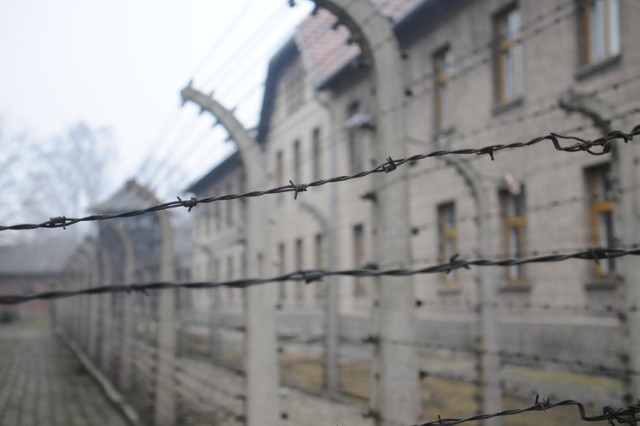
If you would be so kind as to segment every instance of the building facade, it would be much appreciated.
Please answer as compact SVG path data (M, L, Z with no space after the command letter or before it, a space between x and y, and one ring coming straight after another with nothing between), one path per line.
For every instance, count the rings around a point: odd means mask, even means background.
M554 132L594 139L611 130L629 131L640 119L635 98L640 92L637 73L640 3L634 0L559 0L523 1L501 0L402 1L380 2L381 12L391 17L404 57L405 102L406 140L410 154L521 142ZM488 218L492 237L486 250L495 258L521 257L619 245L624 229L616 210L622 197L636 197L638 173L621 176L612 157L556 151L550 141L532 147L450 159L432 158L408 164L411 205L412 257L406 266L417 268L447 261L455 255L474 259L479 251L478 216ZM357 173L383 163L386 158L375 158L376 118L385 111L376 111L371 71L343 27L334 28L335 17L322 9L302 22L295 36L271 59L257 139L267 149L270 179L265 188ZM624 336L620 314L626 288L638 278L621 276L621 265L629 259L594 263L576 261L493 269L491 278L498 290L497 307L501 348L508 354L541 350L555 357L582 355L585 362L619 368ZM271 203L271 260L281 273L312 268L392 267L396 265L372 265L372 181L366 178L312 188L294 198L291 192L264 198ZM418 276L414 279L419 340L458 349L472 345L477 314L478 269L460 269L447 274ZM234 201L198 207L194 274L211 279L231 279L241 276L246 237L242 233L244 209ZM322 334L325 285L287 282L279 285L280 332L305 338ZM339 278L341 339L357 342L368 333L371 304L375 302L372 279ZM235 156L224 161L190 189L198 194L215 195L243 190L242 165ZM241 317L241 295L230 292L221 296L221 311ZM490 207L480 212L471 180L480 183ZM337 228L337 244L328 247L328 226ZM638 155L636 145L620 146L621 155ZM338 260L328 265L329 252Z

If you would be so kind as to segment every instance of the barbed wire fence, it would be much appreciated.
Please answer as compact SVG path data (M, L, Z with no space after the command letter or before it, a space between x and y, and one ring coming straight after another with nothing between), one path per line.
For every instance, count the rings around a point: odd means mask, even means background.
M164 281L151 271L162 265L144 265L148 273L137 276L135 281L122 279L122 284L93 285L104 280L104 266L94 267L92 273L76 271L76 275L68 277L72 288L32 294L0 295L0 304L18 304L36 300L64 300L68 308L62 320L65 328L76 332L88 347L97 344L98 359L106 365L105 369L114 371L123 366L108 359L121 355L120 347L105 343L113 338L132 346L134 353L133 384L129 386L130 394L143 394L140 404L151 414L156 403L151 393L158 381L158 374L166 367L158 360L179 358L174 379L177 384L177 401L179 417L189 420L188 404L207 406L213 393L225 403L212 404L224 419L242 422L246 419L241 402L246 398L242 391L203 379L206 369L181 354L184 348L169 350L153 336L162 327L158 312L161 302L156 291L179 294L179 290L237 289L288 281L316 285L325 277L341 276L362 278L383 276L398 277L428 274L448 274L454 271L474 267L510 267L526 264L544 264L574 260L600 261L639 255L640 249L636 246L622 248L598 247L561 253L506 259L481 258L469 260L457 255L444 262L419 268L394 268L388 269L358 268L345 270L303 269L268 278L256 277L209 281ZM399 167L426 159L450 155L488 157L493 161L495 154L503 150L525 148L544 142L550 142L556 151L571 153L583 152L596 156L609 154L615 142L628 142L640 134L639 124L628 133L619 131L591 140L576 136L553 133L526 141L472 148L442 150L396 159L391 158L367 171L304 183L290 181L289 185L275 187L267 190L228 194L214 197L180 199L142 209L72 218L57 216L43 222L0 226L0 231L20 231L42 228L65 228L81 222L95 222L155 214L172 209L186 209L190 211L202 204L264 196L273 194L292 193L295 200L311 188L353 180L380 173L390 173ZM607 421L611 424L637 424L640 402L623 409L604 408L599 416L586 416L585 404L573 399L554 403L536 398L534 404L528 407L460 418L440 418L422 425L449 425L571 406L577 407L580 420L587 422ZM608 374L626 376L639 374L631 369L616 370L575 360L547 358L520 352L503 351L494 352L496 356L578 366ZM535 35L575 15L574 2L568 2L535 18L533 23L524 25L525 33ZM485 55L493 46L489 44L473 50L466 59L478 59L459 69L460 77L490 60L491 54ZM426 93L432 88L427 84L422 92L418 84L433 77L425 73L409 83L410 98ZM137 316L141 319L132 336L125 336L125 317ZM99 295L112 298L109 303L92 304L80 296ZM424 342L398 340L390 343L415 347L428 346ZM371 335L364 338L364 343L373 344L381 340L379 336ZM369 410L365 417L381 419L383 415ZM563 307L542 305L538 309L570 310ZM115 315L115 325L103 320L107 315ZM480 354L488 351L463 349L465 353ZM88 317L90 324L73 324ZM136 302L127 308L123 303L128 299ZM81 313L76 318L67 314L74 310ZM416 299L416 308L428 305ZM640 113L639 108L633 108L629 115ZM431 347L456 350L450 347L431 345ZM566 15L559 15L566 8L572 9ZM572 198L566 202L575 203L581 200ZM186 330L178 330L178 340ZM625 309L633 311L638 307L632 306ZM619 312L619 308L603 310ZM421 371L425 377L433 373ZM214 414L205 411L205 416ZM123 267L120 262L115 268ZM213 318L210 325L215 326Z
M467 148L451 150L440 150L427 153L414 155L404 159L394 159L390 157L384 162L369 170L349 175L333 177L314 181L307 183L294 183L291 179L289 185L275 187L270 189L202 198L193 197L183 200L179 197L177 201L167 202L143 209L126 211L114 214L96 214L78 218L62 216L57 216L41 223L6 225L0 226L0 231L9 231L28 230L42 228L65 228L81 222L90 222L131 217L171 209L186 208L190 211L199 204L209 203L293 192L295 200L301 192L305 192L310 188L362 178L373 174L393 172L397 167L429 158L440 157L448 155L461 156L469 155L480 156L486 155L493 161L496 153L505 150L530 147L546 141L551 143L555 150L569 153L584 152L598 156L608 154L614 142L628 142L635 136L640 135L640 125L636 125L629 133L614 131L605 136L591 140L576 136L551 133L547 135L536 137L524 142L515 142L504 144L489 145L479 148ZM561 144L568 141L573 142L565 146Z
M626 256L640 256L640 248L628 249L614 249L599 247L593 247L586 250L572 253L547 255L524 258L498 259L478 259L466 260L458 255L453 256L448 262L417 269L407 269L401 268L381 270L371 269L356 269L333 271L318 269L301 270L270 278L244 278L230 281L210 282L170 282L134 283L107 285L75 290L61 290L28 294L0 295L0 304L8 305L23 303L34 300L67 298L76 296L87 295L122 293L141 293L148 295L150 291L177 289L197 289L230 288L243 289L253 286L288 281L299 281L309 284L327 277L336 276L361 277L377 277L384 276L397 277L427 274L447 274L458 269L469 269L473 267L489 267L494 266L509 267L527 264L533 264L559 262L575 259L599 262L606 259L614 259Z
M456 256L447 262L417 269L393 269L383 270L357 269L338 271L328 271L320 269L301 270L270 278L246 278L229 281L209 282L158 282L88 287L76 290L64 290L24 295L0 295L0 304L16 304L38 299L56 299L84 295L127 293L143 294L143 299L147 299L151 291L176 289L244 288L255 285L286 281L300 281L309 284L330 276L372 277L379 276L401 276L436 273L445 274L461 268L494 266L509 267L522 264L560 262L572 259L594 261L640 255L640 248L618 249L595 247L571 253L554 254L515 259L482 259L466 260ZM591 141L570 136L551 135L547 138L536 138L526 143L519 143L445 152L439 151L412 157L405 160L392 160L366 173L387 172L408 162L440 155L490 154L508 148L521 148L551 139L555 150L567 152L587 152L592 155L608 154L612 142L617 140L628 141L640 132L637 125L629 134L615 132L605 137ZM583 404L573 401L562 401L558 403L536 401L533 406L522 409L504 411L499 413L478 415L462 419L442 419L424 424L436 424L449 425L490 418L575 404L579 408L581 419L585 421L615 421L619 423L634 424L637 407L633 406L623 410L605 409L602 415L589 417L585 415ZM604 366L592 366L572 360L546 359L533 355L501 351L495 354L505 358L517 358L577 365L586 368L592 367L594 371L621 376L638 373L611 369ZM146 368L137 361L137 389L148 389L153 380L153 369ZM179 401L198 401L192 385L181 393ZM181 200L171 206L193 208L204 199L185 204ZM236 411L220 409L241 422L244 416ZM557 143L559 139L575 140L579 143L564 147ZM161 210L167 206L161 206L133 213L137 215ZM133 340L138 346L138 354L149 353L149 349L143 350L140 341ZM392 344L421 346L419 342L405 342L397 341ZM363 339L364 343L370 343L379 339L373 335ZM302 187L293 187L281 192L302 192ZM213 201L230 199L238 194L216 197ZM188 368L183 374L181 383L190 380ZM334 178L316 182L320 185L333 181L338 182L346 179L338 180ZM111 217L128 217L132 212L123 212ZM226 395L240 401L242 393ZM151 339L152 351L158 353L159 349ZM110 335L106 334L98 339L105 340ZM97 217L90 220L104 220L104 217ZM420 372L425 377L430 375L426 372ZM600 151L594 151L594 147L599 147ZM375 417L376 413L366 414ZM262 196L270 192L263 191ZM114 356L118 352L112 349ZM148 399L145 405L151 405ZM105 325L98 324L99 329Z

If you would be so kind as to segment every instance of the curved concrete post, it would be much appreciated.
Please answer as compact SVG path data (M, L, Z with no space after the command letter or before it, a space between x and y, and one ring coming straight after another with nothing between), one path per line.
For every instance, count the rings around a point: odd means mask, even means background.
M317 6L328 9L351 31L352 37L358 42L365 60L372 64L372 74L375 90L377 127L374 147L375 159L380 162L387 158L406 158L404 111L400 107L404 102L401 52L391 24L388 19L379 12L370 0L314 0ZM407 346L385 344L393 339L415 340L415 298L412 278L377 278L378 307L374 307L373 321L377 328L381 343L377 345L376 352L379 356L379 375L373 372L372 384L379 378L379 386L372 385L372 390L380 388L380 394L371 395L374 410L379 411L383 424L414 423L420 414L419 385L415 349ZM390 175L378 173L372 177L377 197L373 210L373 235L374 255L378 265L388 267L408 267L411 261L409 199L406 168L401 167ZM384 189L390 181L394 181L393 190Z
M89 356L96 362L100 362L104 369L104 348L108 339L108 329L107 325L110 324L109 312L105 312L105 307L110 299L109 294L104 295L90 295L87 304L90 310L89 315L90 330L88 352ZM94 258L94 276L91 285L95 286L105 285L111 282L111 268L109 255L105 247L95 238L88 238L88 244L92 247L92 251Z
M277 357L277 341L275 323L275 286L262 285L247 288L246 323L247 330L246 355L247 392L247 421L249 426L263 425L272 426L279 424L279 373ZM192 101L202 109L214 115L225 128L236 143L244 164L248 189L258 189L267 181L266 160L261 148L250 134L231 112L214 99L194 89L189 85L181 91L183 102ZM267 263L263 262L269 247L268 204L256 198L249 198L247 208L247 263L250 276L263 276L271 271L266 271Z
M482 412L496 412L501 410L502 404L502 392L500 384L500 366L498 332L495 303L497 299L496 284L493 268L479 268L477 279L477 298L479 319L476 325L476 333L478 349L478 357L477 368ZM481 175L469 164L464 160L454 157L442 156L441 159L456 169L472 192L477 214L477 236L478 258L485 258L491 253L491 231L490 227L488 191L483 185ZM495 425L503 423L499 418L488 419L488 425Z
M154 410L154 424L160 426L173 426L176 421L176 403L174 385L176 348L175 311L175 290L163 290L158 293L158 310L157 341L158 349L157 356ZM169 212L159 210L156 214L160 223L161 239L160 282L173 282L176 278L176 260L174 244L174 236ZM151 205L161 204L158 198L147 188L134 182L129 182Z
M98 301L101 305L100 313L102 318L101 322L101 326L100 363L103 371L108 374L110 366L112 341L112 313L111 311L113 296L110 292L99 296ZM100 252L100 257L102 265L104 265L103 272L101 276L101 285L108 285L113 284L113 275L111 257L109 251L106 247L102 246Z
M88 296L85 301L84 306L87 311L87 328L88 328L86 349L87 355L95 361L98 353L98 331L99 321L98 296ZM98 249L96 240L88 237L87 242L88 250L90 250L91 268L90 282L86 283L88 287L96 287L100 285L100 257L98 254Z
M131 366L132 354L133 324L133 306L134 300L132 295L125 295L122 300L121 333L120 339L121 343L119 355L120 360L119 364L118 381L122 390L126 391L130 390L131 386L132 364ZM135 252L133 244L129 235L124 229L121 223L117 221L107 221L107 222L116 235L122 246L124 253L123 276L124 283L130 284L135 282Z
M327 334L325 340L326 350L325 385L330 395L336 397L340 395L339 343L339 328L340 296L339 281L338 277L326 277L327 287L325 305ZM329 199L327 229L328 237L326 247L329 269L338 269L340 256L339 231L340 227L339 206L339 199L336 185L330 185L328 189ZM338 160L336 146L336 113L335 108L327 96L323 96L317 91L313 95L327 114L328 124L328 147L327 154L329 161L328 169L329 176L336 176Z
M77 297L70 300L69 307L70 320L69 331L72 338L87 352L89 347L92 333L91 312L91 296L85 297ZM74 276L71 286L74 290L92 286L94 283L95 269L95 257L85 242L77 251L75 256L76 260L76 266L74 269Z
M211 289L209 295L209 300L210 302L208 319L209 333L209 353L214 361L219 358L219 353L220 345L222 341L219 330L219 322L220 318L219 311L221 307L220 300L220 289ZM208 268L203 276L195 278L197 279L217 281L217 278L208 274L211 266L214 262L213 253L211 249L205 246L200 246L196 248L205 254Z
M335 278L329 279L325 278L327 287L325 294L324 307L324 313L325 353L324 355L325 367L324 373L325 387L332 397L338 397L340 392L339 345L339 303ZM323 254L323 258L328 260L328 269L334 270L337 269L337 258L334 253L337 248L337 238L335 226L331 225L318 209L308 203L301 201L299 205L300 209L311 215L320 226L324 241ZM331 211L333 206L329 206Z
M626 144L619 141L612 145L612 167L616 180L616 198L615 215L616 239L621 248L628 248L640 242L640 195L637 190L640 180L636 163L637 159L637 141L632 141ZM640 370L640 312L637 308L640 304L640 263L629 257L620 259L619 268L624 284L623 300L620 307L621 311L620 317L625 335L623 340L624 344L620 357L626 365L628 372L624 379L625 387L624 399L626 404L632 404L640 394L640 375L632 373ZM631 124L628 119L618 119L611 123L611 128L629 132Z
M637 166L635 165L637 149L632 141L623 145L621 140L612 144L611 159L615 194L614 229L617 244L624 248L630 247L640 242L640 213L640 196L637 189L640 182ZM619 315L622 324L624 337L621 358L629 372L640 371L640 311L636 308L640 303L640 286L638 282L640 275L640 263L630 258L620 258L616 264L616 268L622 277L624 290L621 294L623 298L620 304L621 311ZM626 118L608 119L615 114L615 107L597 96L591 94L587 95L570 90L561 96L559 103L560 107L570 113L578 113L590 119L593 125L604 135L613 130L628 131L633 124ZM640 393L640 375L628 373L624 380L625 386L624 400L631 405Z

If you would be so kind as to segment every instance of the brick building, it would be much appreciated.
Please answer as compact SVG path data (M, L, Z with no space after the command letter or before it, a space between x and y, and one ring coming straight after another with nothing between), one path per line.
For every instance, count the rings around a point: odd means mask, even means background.
M406 141L410 154L522 141L553 132L594 138L611 129L630 130L639 118L635 98L640 92L637 74L640 3L633 0L543 0L539 1L483 0L380 1L381 12L393 19L395 32L405 55L405 97ZM455 254L472 259L478 251L477 216L488 216L491 230L490 252L496 257L518 257L617 244L624 230L615 211L620 197L637 197L637 174L620 176L610 157L561 153L545 142L539 146L497 153L494 162L487 156L459 157L454 161L431 159L409 165L413 259L404 266L419 267L446 261ZM359 172L385 161L373 156L372 144L376 143L376 115L369 70L343 27L332 28L336 18L322 9L302 22L295 35L271 58L257 138L268 152L270 181L264 188ZM502 349L508 352L539 350L556 357L582 355L586 361L618 367L623 341L621 321L615 313L634 278L620 275L623 261L573 262L494 269L492 278L499 291L497 305ZM283 272L326 265L326 252L334 251L339 259L334 268L363 267L372 260L371 180L367 178L312 189L295 199L288 193L264 198L271 205L272 262ZM417 309L419 339L450 347L468 347L474 339L477 269L415 277L414 284L421 307ZM243 206L236 201L213 204L193 211L198 215L195 237L194 273L201 278L226 279L241 277L244 259ZM324 286L285 283L280 286L280 333L307 336L321 335ZM357 341L368 332L373 281L353 278L340 278L340 333L343 340ZM234 154L189 188L198 195L214 195L244 190L242 162ZM241 321L241 295L230 291L221 296L221 309ZM469 179L480 182L490 201L488 211L479 212ZM334 223L339 232L339 244L327 248L326 223ZM637 155L637 147L625 144L621 155Z

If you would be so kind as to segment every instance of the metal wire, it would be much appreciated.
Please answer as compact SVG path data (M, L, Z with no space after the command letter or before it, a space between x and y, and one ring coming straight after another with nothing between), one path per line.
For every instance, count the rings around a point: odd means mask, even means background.
M12 305L38 299L55 299L83 295L102 294L106 293L139 292L146 294L151 290L158 290L182 288L195 289L220 288L220 287L243 288L270 283L286 281L303 281L307 284L331 276L370 277L390 276L395 277L437 273L448 273L454 270L462 268L468 269L473 266L485 267L490 266L510 267L523 264L559 262L571 259L589 260L597 262L604 259L612 259L632 255L636 256L640 255L639 244L631 249L613 249L598 247L572 253L544 255L525 258L491 259L482 259L466 260L455 254L448 262L417 269L408 269L398 268L381 270L369 269L352 269L333 271L319 269L301 270L270 278L248 278L216 282L161 282L106 285L76 290L58 290L38 293L14 295L0 295L0 305Z
M616 409L609 407L603 407L601 415L588 416L583 404L574 400L563 400L552 404L549 399L543 400L536 396L534 404L526 408L522 408L505 410L494 413L479 414L465 418L451 418L434 420L429 422L416 424L416 426L449 426L474 421L522 414L528 412L533 412L544 411L559 407L574 406L578 409L581 420L585 422L598 422L607 421L610 425L621 424L636 425L639 420L638 414L640 414L640 400L624 409Z
M113 214L98 214L77 218L68 218L64 216L53 217L49 220L38 224L21 224L5 226L0 226L0 231L13 230L27 230L41 228L63 228L82 222L96 221L137 216L147 213L183 207L190 210L201 203L208 203L275 194L293 192L296 199L300 192L305 192L309 188L361 178L377 173L390 173L406 163L416 162L428 158L449 155L489 155L492 160L498 151L529 147L547 141L551 142L556 150L570 153L579 152L585 152L591 155L604 155L610 152L613 142L621 140L625 142L631 141L635 136L640 135L640 124L634 127L631 132L613 131L605 136L592 140L585 139L577 136L563 135L555 133L537 137L525 142L490 145L479 148L466 148L451 150L440 150L395 160L390 157L383 163L369 170L350 175L318 180L305 184L297 184L291 181L289 185L281 186L266 190L224 195L198 199L194 197L188 200L180 199L142 209ZM569 146L562 146L561 141L574 141Z

